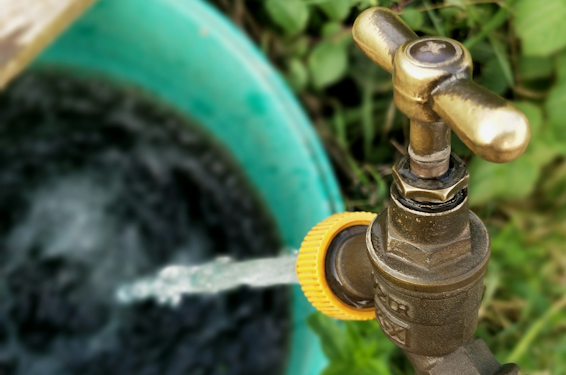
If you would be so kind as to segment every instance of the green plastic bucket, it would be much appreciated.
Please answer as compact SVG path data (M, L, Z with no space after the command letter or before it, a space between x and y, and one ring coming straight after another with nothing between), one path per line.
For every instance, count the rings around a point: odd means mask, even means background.
M258 49L233 25L209 5L199 0L100 0L35 61L36 66L46 64L84 72L102 74L115 80L139 87L153 94L204 126L219 140L238 162L271 210L287 246L297 248L310 228L333 213L343 211L343 205L337 184L324 151L309 122L291 92ZM325 363L318 339L308 329L304 320L313 310L298 287L293 288L293 329L287 375L311 375L319 373Z

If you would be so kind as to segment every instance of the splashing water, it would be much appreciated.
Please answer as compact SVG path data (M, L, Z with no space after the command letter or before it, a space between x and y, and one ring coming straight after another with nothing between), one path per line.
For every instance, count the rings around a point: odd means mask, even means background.
M184 294L210 294L232 289L244 285L255 287L264 287L276 285L299 283L294 270L297 257L296 251L294 254L277 257L237 262L228 257L221 257L209 263L196 266L189 266L173 265L163 268L156 276L139 279L130 284L123 285L116 291L116 298L120 303L127 304L152 298L156 299L158 303L174 306L179 304Z

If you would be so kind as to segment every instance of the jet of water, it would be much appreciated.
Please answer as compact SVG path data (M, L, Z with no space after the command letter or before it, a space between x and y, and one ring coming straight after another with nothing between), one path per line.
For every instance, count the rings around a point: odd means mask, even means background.
M255 287L266 287L276 285L299 283L294 270L297 257L297 253L291 255L238 262L228 257L221 257L209 263L196 266L171 265L161 269L156 276L143 278L117 288L116 297L120 303L128 304L152 298L156 299L158 303L177 306L185 294L210 294L232 289L244 285Z

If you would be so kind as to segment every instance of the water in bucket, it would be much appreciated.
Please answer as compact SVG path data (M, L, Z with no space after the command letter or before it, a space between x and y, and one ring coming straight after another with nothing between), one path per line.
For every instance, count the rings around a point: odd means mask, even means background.
M245 287L218 294L175 297L176 308L145 299L127 305L116 303L116 289L171 264L203 264L223 255L238 260L275 256L282 245L271 219L243 174L217 143L192 124L142 94L93 77L79 79L48 72L26 74L0 95L0 211L3 218L0 229L0 373L16 375L88 375L281 374L286 360L290 324L288 291L283 287L252 289Z

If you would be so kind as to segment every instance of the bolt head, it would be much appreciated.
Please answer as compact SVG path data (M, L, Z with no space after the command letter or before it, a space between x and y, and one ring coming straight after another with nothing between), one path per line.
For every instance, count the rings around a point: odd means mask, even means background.
M435 65L449 64L459 58L462 54L462 50L459 46L447 39L433 38L423 38L415 41L408 46L407 51L408 56L420 63Z
M469 227L448 243L431 245L413 243L402 237L395 229L392 225L388 225L387 232L386 251L399 257L416 266L426 269L432 270L442 266L470 253L472 247Z
M398 173L398 165L395 165L392 172L395 182L399 191L404 198L425 202L440 203L445 202L453 198L459 192L467 187L469 183L469 175L467 173L451 186L439 189L427 189L412 185Z
M451 39L439 37L426 37L406 42L397 49L393 61L393 72L394 100L399 110L413 120L424 122L435 122L441 119L431 108L431 93L443 82L454 78L463 79L471 79L473 62L470 54L463 45Z

